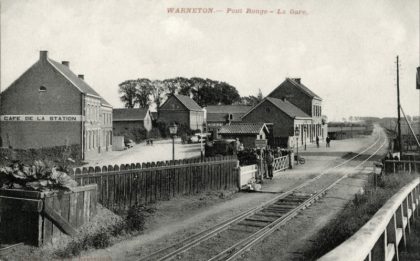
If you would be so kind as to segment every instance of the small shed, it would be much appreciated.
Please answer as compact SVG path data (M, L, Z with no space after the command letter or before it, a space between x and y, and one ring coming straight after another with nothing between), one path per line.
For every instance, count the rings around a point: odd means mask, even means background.
M151 114L148 108L118 108L113 110L113 131L115 136L124 135L129 133L133 130L143 129L145 125L152 125L152 119Z
M238 138L240 142L244 145L245 148L255 148L255 140L264 140L268 138L269 131L265 123L236 123L234 124L222 126L217 133L224 139L234 139Z

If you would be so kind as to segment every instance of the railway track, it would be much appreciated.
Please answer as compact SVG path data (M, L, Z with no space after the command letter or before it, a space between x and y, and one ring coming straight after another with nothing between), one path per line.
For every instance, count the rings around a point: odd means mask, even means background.
M381 142L383 138L380 133L375 142L354 156L339 164L323 171L315 177L306 181L299 185L277 196L257 207L244 212L213 227L185 239L178 243L153 253L140 260L170 260L174 258L185 260L197 260L196 252L201 257L206 256L206 259L199 258L199 259L212 261L217 260L233 260L264 238L298 214L302 210L308 207L325 194L330 189L350 174L352 169L356 169L361 166L370 159L386 144L386 140ZM329 185L314 193L309 194L299 191L325 175L357 159L361 162L344 171L345 174L336 179ZM369 155L364 153L370 150L375 150Z

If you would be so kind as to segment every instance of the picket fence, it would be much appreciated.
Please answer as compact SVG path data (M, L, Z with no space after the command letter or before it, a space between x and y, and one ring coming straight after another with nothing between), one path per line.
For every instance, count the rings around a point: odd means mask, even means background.
M236 156L225 156L221 157L216 157L206 158L202 161L199 159L191 159L161 162L143 163L96 167L84 168L77 168L73 170L73 174L79 185L98 184L98 202L110 209L115 211L126 210L127 208L136 204L147 204L155 202L159 200L167 200L178 195L188 195L210 190L231 189L237 188L238 184L238 161Z

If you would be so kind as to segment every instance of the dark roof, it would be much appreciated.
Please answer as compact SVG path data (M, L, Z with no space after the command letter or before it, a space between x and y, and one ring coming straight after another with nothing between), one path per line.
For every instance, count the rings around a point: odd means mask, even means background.
M202 109L194 100L189 97L184 95L174 94L173 96L177 98L188 110L195 111L202 111Z
M245 113L251 109L253 107L249 105L211 105L206 107L206 110L208 114L211 113L235 113Z
M232 121L241 121L241 117L253 107L249 105L212 105L207 107L206 106L207 116L207 121L210 122L223 122L227 121L229 112L233 117Z
M286 100L283 100L275 98L269 97L264 98L269 101L282 111L288 115L293 118L296 117L306 117L310 118L310 116L294 105Z
M104 99L91 87L83 80L81 79L75 74L66 66L60 63L48 58L48 61L61 73L77 88L83 93L88 94L99 97L101 99L101 103L108 106L113 107Z
M299 88L305 92L305 93L314 98L316 98L322 100L322 98L321 98L307 87L299 81L299 82L292 78L286 78L286 80L293 84L295 86Z
M238 124L234 124L222 126L218 132L220 134L259 134L262 128L266 128L266 127L265 123L236 123Z
M148 109L136 108L119 108L117 109L113 109L113 121L143 121L146 116Z
M207 119L206 117L207 122L226 122L228 118L228 113L207 113ZM233 117L232 121L241 121L241 117L245 114L243 113L231 113L232 117Z

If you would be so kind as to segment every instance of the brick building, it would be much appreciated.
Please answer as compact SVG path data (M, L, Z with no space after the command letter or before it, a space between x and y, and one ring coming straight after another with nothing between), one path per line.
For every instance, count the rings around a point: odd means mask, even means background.
M84 80L84 76L74 74L70 69L69 61L59 63L49 58L47 51L41 51L39 60L27 70L5 90L1 94L0 119L1 142L3 147L22 149L74 145L80 145L82 156L85 159L111 149L112 145L112 106L107 102L91 87Z
M163 122L169 125L175 122L177 124L181 124L188 127L192 130L203 130L205 123L205 112L194 100L187 96L175 94L169 97L160 107L158 111L158 121Z
M266 123L269 131L268 138L268 145L276 147L287 147L292 145L289 142L289 138L294 136L294 128L297 126L310 125L312 121L311 117L294 105L285 99L282 100L270 97L267 97L242 117L243 122ZM304 133L302 130L300 134L300 139L304 138Z
M277 99L286 100L298 108L311 118L311 122L299 123L301 132L301 143L303 144L305 140L309 142L315 142L316 136L318 136L322 141L327 135L327 124L322 119L322 99L316 94L302 83L300 78L285 78L287 79L283 82L268 95L268 97L277 98Z

